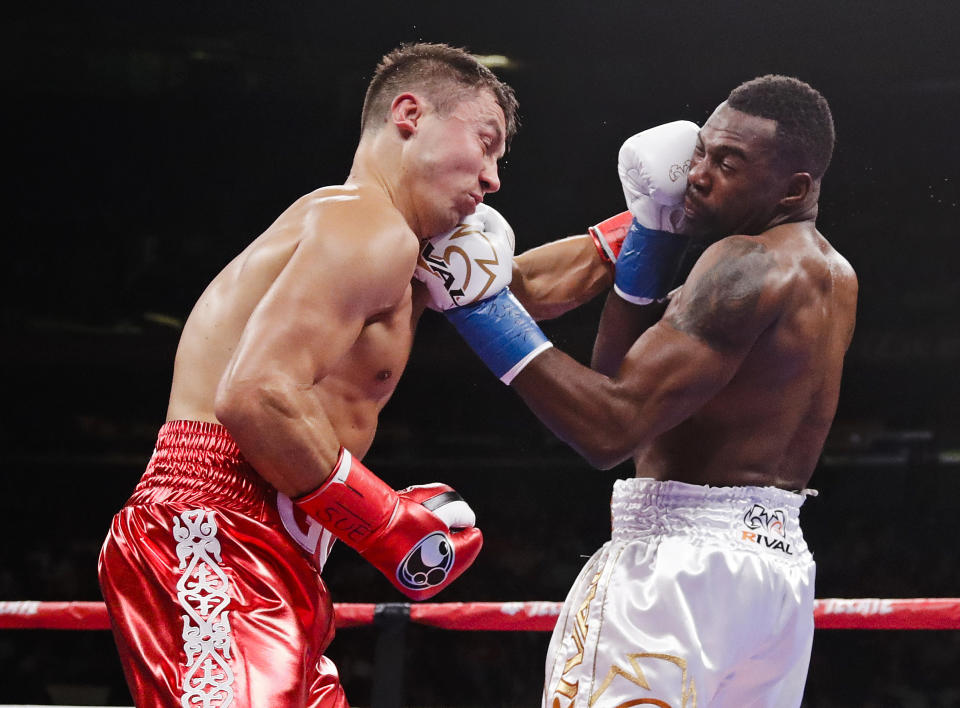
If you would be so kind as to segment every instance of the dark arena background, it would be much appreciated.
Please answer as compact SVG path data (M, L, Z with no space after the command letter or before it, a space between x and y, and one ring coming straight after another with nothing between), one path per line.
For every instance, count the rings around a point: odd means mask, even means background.
M96 577L97 552L108 525L141 474L163 418L181 323L209 279L299 195L346 178L358 134L362 94L379 56L404 41L443 41L481 54L518 92L522 126L502 167L502 190L488 200L515 226L518 251L576 232L624 208L615 161L620 142L639 130L677 118L701 122L738 82L772 71L797 76L821 90L831 103L839 135L833 163L824 181L819 228L856 267L861 284L859 316L835 424L812 483L821 495L808 501L801 516L818 564L818 598L960 597L957 520L960 513L960 280L957 275L960 210L960 4L953 2L697 2L685 0L503 3L148 2L38 0L7 9L2 47L7 146L2 371L6 418L2 431L0 601L100 600ZM454 485L474 507L487 541L475 566L436 601L562 600L584 560L608 534L610 487L631 468L595 471L549 433L512 392L491 376L441 317L426 313L405 376L384 412L367 464L395 487L438 479ZM960 631L817 630L804 707L960 706ZM530 706L539 704L548 632L455 632L412 625L406 630L404 675L392 678L405 706ZM0 704L132 705L109 631L0 630ZM323 574L337 602L401 602L404 598L352 551L339 545ZM338 665L352 705L370 706L378 629L342 629L328 652ZM599 300L543 327L558 346L587 362L600 312Z

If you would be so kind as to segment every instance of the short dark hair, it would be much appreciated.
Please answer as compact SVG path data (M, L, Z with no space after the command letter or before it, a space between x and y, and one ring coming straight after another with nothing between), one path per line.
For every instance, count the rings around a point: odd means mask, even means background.
M801 80L788 76L769 74L747 81L731 91L726 103L736 110L752 115L773 120L777 123L776 136L785 156L797 170L809 172L814 179L819 179L826 171L831 159L835 140L835 127L827 100L815 89Z
M494 73L466 50L438 43L417 43L401 46L385 55L378 65L366 92L361 119L361 132L365 131L386 114L390 104L397 95L407 90L420 89L441 115L447 114L470 93L486 89L493 94L505 117L507 143L513 137L519 125L517 115L518 103L512 88L498 79Z

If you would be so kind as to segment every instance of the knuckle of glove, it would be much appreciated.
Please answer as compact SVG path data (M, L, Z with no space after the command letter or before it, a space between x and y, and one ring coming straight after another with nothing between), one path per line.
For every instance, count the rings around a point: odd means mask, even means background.
M422 246L414 276L425 284L430 294L430 307L442 311L476 302L491 297L509 285L512 278L513 233L504 218L488 207L497 216L488 215L489 220L499 220L503 223L491 229L474 214L449 233L425 242Z
M411 541L419 536L418 540L410 546L400 561L394 565L395 571L387 574L397 588L411 599L424 600L434 596L458 578L475 560L482 546L482 534L479 529L469 528L459 533L444 533L438 530L421 535L425 527L420 526L418 532L406 534ZM429 513L421 509L424 514Z
M397 493L406 500L420 504L445 524L448 529L460 529L474 527L476 523L475 513L463 498L451 486L441 483L433 483L409 487Z
M641 224L649 228L667 231L676 231L682 224L682 204L686 188L686 179L699 128L691 121L675 121L645 130L629 138L621 148L618 161L618 169L629 209Z
M459 499L442 505L433 510L433 513L443 521L449 529L463 529L476 527L476 518L475 513L469 505L463 500Z
M498 236L504 252L509 252L511 258L515 250L515 235L513 230L509 223L496 209L485 204L481 203L477 207L474 217L478 218L482 225L482 230L487 233Z
M398 495L421 504L425 501L449 492L456 493L449 485L442 483L428 483L419 485L413 485L397 491Z

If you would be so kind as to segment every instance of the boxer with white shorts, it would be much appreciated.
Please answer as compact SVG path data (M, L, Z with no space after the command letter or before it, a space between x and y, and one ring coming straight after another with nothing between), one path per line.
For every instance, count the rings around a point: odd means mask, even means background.
M568 600L548 658L544 706L777 706L799 706L812 631L813 566L796 522L801 497L786 491L807 488L837 408L844 357L853 336L858 288L855 271L816 228L821 181L831 158L835 133L828 103L816 90L798 79L770 74L737 86L701 128L683 120L644 130L622 144L618 168L629 211L590 230L604 258L615 263L614 293L609 294L595 344L591 370L552 346L519 303L504 294L448 311L448 316L474 350L559 438L604 470L632 458L637 479L619 484L614 495L614 540L591 561ZM690 237L711 241L677 289Z

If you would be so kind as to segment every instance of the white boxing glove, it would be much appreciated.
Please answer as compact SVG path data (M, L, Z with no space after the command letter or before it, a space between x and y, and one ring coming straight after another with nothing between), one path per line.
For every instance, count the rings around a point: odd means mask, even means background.
M473 350L500 380L508 384L536 357L552 345L507 286L511 283L515 242L513 230L505 219L493 208L480 203L475 212L450 233L427 241L422 246L414 276L425 284L430 292L430 309L442 311Z
M614 288L618 295L629 302L640 305L663 301L672 288L689 241L682 231L684 224L684 197L687 186L687 175L700 128L690 121L675 121L646 130L631 137L623 145L619 153L618 170L629 210L633 218L616 259Z
M426 241L421 247L414 276L425 284L430 294L429 308L443 311L491 298L511 283L515 241L514 232L504 217L491 207L481 203L473 214L468 216L451 232Z
M649 229L675 233L683 226L683 204L687 183L687 176L699 129L697 125L689 121L675 121L642 131L628 139L621 147L618 158L618 170L628 209L641 225Z

